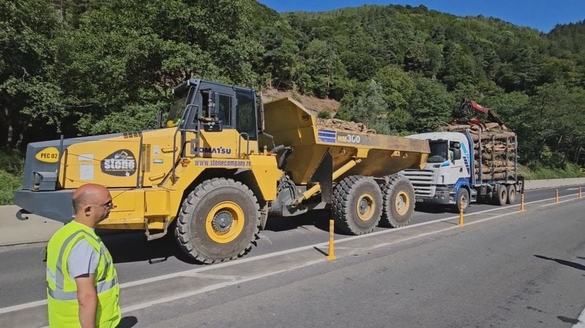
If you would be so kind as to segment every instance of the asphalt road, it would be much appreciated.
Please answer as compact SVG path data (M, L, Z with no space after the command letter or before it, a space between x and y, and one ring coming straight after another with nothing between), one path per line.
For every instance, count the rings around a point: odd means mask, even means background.
M456 213L442 210L415 211L414 228L395 230L381 229L376 233L358 238L337 235L339 259L331 264L323 261L323 247L313 245L327 240L327 214L322 212L297 218L274 219L262 234L257 247L244 259L214 266L201 266L186 262L172 241L168 239L145 243L141 234L129 233L103 236L115 259L121 281L126 326L154 326L261 327L289 326L396 327L428 326L439 327L572 327L585 305L584 286L585 264L585 200L568 200L575 197L576 188L561 189L562 204L544 207L549 201L530 204L526 214L513 213L518 207L501 208L489 205L473 205L467 213L466 226L461 229L454 224ZM20 326L39 326L43 319L44 280L43 245L30 245L0 248L0 326L16 322ZM527 203L554 196L553 190L535 190L527 193ZM18 318L29 310L37 316L25 315L30 321L25 322ZM23 307L18 304L40 301ZM520 216L522 220L507 219Z

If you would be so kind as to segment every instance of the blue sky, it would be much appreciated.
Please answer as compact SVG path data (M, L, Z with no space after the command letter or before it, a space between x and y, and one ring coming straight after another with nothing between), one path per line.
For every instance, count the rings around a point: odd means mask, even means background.
M294 11L324 11L339 8L360 6L364 4L377 4L382 5L393 4L417 6L422 4L431 9L460 16L475 16L479 15L496 17L517 25L528 26L544 32L549 32L556 24L560 24L581 21L585 19L585 0L420 0L416 1L406 0L385 1L377 0L362 1L358 0L298 0L292 1L260 0L260 2L279 12Z

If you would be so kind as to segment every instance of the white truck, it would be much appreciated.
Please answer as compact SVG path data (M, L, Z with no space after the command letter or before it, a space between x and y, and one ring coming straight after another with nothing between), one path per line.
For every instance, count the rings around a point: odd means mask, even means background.
M424 203L449 205L454 206L459 210L464 210L471 202L482 201L488 201L501 205L514 203L517 199L517 194L523 192L524 180L518 173L517 166L517 137L513 132L497 133L474 130L466 129L458 132L434 132L412 135L408 138L428 140L431 152L425 168L421 170L405 170L401 173L410 180L415 190L416 201Z

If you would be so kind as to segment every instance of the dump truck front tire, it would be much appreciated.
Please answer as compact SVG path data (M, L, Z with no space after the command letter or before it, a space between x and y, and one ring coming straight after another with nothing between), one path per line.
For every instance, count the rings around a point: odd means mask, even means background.
M382 194L380 188L374 179L370 177L358 176L348 176L340 181L335 187L333 194L334 197L332 206L336 227L343 233L358 235L369 233L377 226L381 218L382 206Z
M235 259L247 253L252 247L258 235L261 218L259 206L257 199L251 190L245 185L231 179L215 178L203 182L190 193L183 202L176 224L175 234L179 247L189 256L199 262L210 264Z
M393 228L406 226L409 224L413 214L415 205L415 195L414 188L407 178L399 174L396 174L389 177L389 181L382 186L384 198L383 203L384 205L381 225L387 227L393 227Z

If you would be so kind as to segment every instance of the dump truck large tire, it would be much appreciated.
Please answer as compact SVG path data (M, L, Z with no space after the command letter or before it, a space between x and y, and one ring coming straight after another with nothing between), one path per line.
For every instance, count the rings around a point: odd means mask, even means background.
M343 179L335 186L333 194L332 210L336 226L343 233L359 235L368 233L374 230L380 221L382 209L382 194L380 188L374 179L370 177L358 176L350 176Z
M388 182L382 186L384 198L383 203L384 204L381 225L387 227L393 227L393 228L406 226L409 224L413 214L415 205L415 193L414 188L410 182L406 177L399 174L390 175Z
M259 228L261 221L259 205L257 199L251 190L243 184L230 179L220 178L205 181L196 187L184 200L176 223L175 235L180 248L189 256L199 262L210 264L234 259L247 253L252 247L254 242L258 237Z

